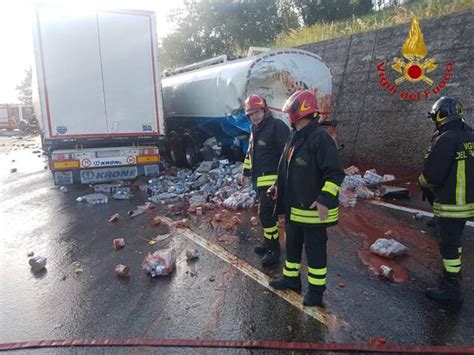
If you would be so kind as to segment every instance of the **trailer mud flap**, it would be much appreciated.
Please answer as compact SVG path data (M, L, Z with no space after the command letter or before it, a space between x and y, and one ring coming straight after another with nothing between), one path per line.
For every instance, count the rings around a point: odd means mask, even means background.
M84 170L80 171L80 177L81 183L85 184L90 183L95 183L111 181L132 179L138 177L138 170L136 166L131 167L109 168L102 169L98 169Z
M159 175L160 171L159 166L160 165L154 164L150 165L146 165L144 166L145 176L154 176Z
M71 185L74 183L73 172L71 171L58 171L54 172L54 180L56 185Z

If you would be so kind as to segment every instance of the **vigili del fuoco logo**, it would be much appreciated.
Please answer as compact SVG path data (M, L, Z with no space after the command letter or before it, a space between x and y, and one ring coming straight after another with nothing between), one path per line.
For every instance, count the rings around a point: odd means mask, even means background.
M445 65L442 78L435 84L433 78L440 77L440 69L434 57L429 58L427 48L425 44L418 20L414 17L408 35L401 49L402 58L395 57L389 68L387 68L385 61L380 62L377 67L380 85L392 94L399 94L400 98L406 100L419 100L423 99L427 100L430 96L439 94L443 89L451 78L454 68L454 64L450 61ZM416 90L402 90L400 85L404 83L411 83L412 85L425 86ZM387 76L387 71L391 68L398 77L392 82Z

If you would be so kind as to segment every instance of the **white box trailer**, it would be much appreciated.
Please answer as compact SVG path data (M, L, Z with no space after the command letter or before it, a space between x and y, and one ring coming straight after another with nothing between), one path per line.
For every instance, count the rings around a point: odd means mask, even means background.
M160 158L158 146L161 136L164 132L164 126L155 16L154 12L129 10L111 11L73 11L53 9L37 9L34 21L34 38L36 69L35 109L42 131L44 148L49 156L50 166L56 184L89 183L133 178L139 175L153 175L158 173Z

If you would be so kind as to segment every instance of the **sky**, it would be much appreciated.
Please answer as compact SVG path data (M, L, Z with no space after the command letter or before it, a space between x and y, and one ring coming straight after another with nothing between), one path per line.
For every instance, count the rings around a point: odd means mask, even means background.
M174 30L174 24L166 20L172 9L183 7L183 0L84 0L0 0L0 103L14 103L18 102L15 88L23 79L25 75L25 69L32 65L34 60L32 34L31 19L33 15L35 6L42 6L83 8L134 9L152 10L156 12L158 27L158 36L162 38Z

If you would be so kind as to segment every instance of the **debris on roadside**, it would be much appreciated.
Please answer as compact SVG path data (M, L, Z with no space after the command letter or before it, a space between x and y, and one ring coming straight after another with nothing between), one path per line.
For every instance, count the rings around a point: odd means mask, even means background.
M231 165L227 159L221 160L203 161L198 168L194 170L184 169L167 169L168 173L156 178L149 180L147 185L141 185L140 189L147 192L150 196L148 200L157 204L167 204L180 201L189 203L189 207L188 212L195 213L201 216L201 210L204 211L223 206L235 210L241 208L248 208L253 206L257 195L251 186L242 187L237 183L242 170L242 163L238 162Z
M66 186L61 186L60 189L61 192L66 193L68 192L68 190Z
M113 240L113 247L115 250L119 250L123 248L124 248L125 244L125 240L122 238L118 238Z
M143 205L137 206L137 208L133 210L128 211L128 214L130 218L132 218L142 214L146 212L146 211L150 211L155 209L155 205L154 204L150 202L147 202Z
M77 262L72 263L73 272L76 274L82 273L83 271L82 267L81 266L80 262L77 261Z
M11 168L10 171L10 173L16 173L17 172L17 168Z
M191 250L187 250L185 254L188 261L193 260L199 258L199 251L197 249L193 249Z
M128 192L124 191L118 191L114 193L113 198L116 200L129 200L133 195Z
M108 203L108 197L102 193L93 193L87 195L78 197L76 200L77 202L81 202L85 201L91 205L106 204Z
M32 251L28 251L27 256L29 257L33 257L34 256L34 252Z
M251 225L253 226L257 226L258 224L258 218L254 216L252 216L250 220Z
M408 188L401 187L389 186L382 185L379 189L380 192L380 196L388 198L408 198L410 197L410 193Z
M108 220L108 222L115 223L113 222L118 222L120 217L119 213L115 213L115 214L111 216Z
M158 250L151 254L150 253L146 256L142 265L143 269L153 277L160 276L165 276L171 274L174 270L176 266L176 252L174 248L164 249Z
M151 225L154 226L159 226L162 222L161 218L158 216L153 217L150 221Z
M128 278L130 275L130 267L127 266L122 264L119 264L115 266L115 272L118 277Z
M388 258L392 258L403 255L408 253L408 248L404 245L397 241L393 239L378 238L370 247L370 251L375 254L384 257Z
M422 220L423 218L423 214L420 212L414 212L412 215L415 220Z
M127 182L119 182L115 183L106 183L102 184L90 185L94 190L94 192L111 193L121 192L125 192L129 193L130 191L130 187L129 187Z
M379 268L379 275L391 281L394 281L394 270L388 266L384 265L381 265Z
M47 259L46 257L38 256L37 256L29 259L29 264L34 272L39 272L46 268Z

